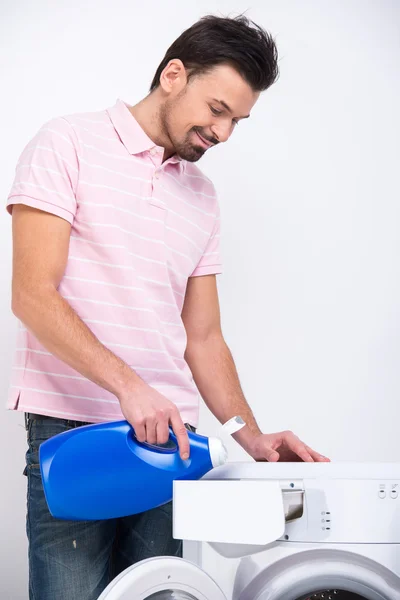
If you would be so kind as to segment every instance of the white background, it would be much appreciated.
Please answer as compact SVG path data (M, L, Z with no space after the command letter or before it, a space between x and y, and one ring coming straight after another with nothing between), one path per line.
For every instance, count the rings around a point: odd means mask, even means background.
M399 179L400 99L400 3L395 0L254 0L252 4L236 1L176 1L96 0L88 1L2 0L0 7L1 72L0 129L2 137L0 191L5 203L20 152L44 121L63 114L104 109L120 98L132 104L143 97L168 46L186 28L205 13L225 14L243 12L275 34L279 48L281 76L278 83L261 97L249 121L241 123L228 144L211 151L199 164L217 185L222 209L224 273L219 282L224 333L235 358L245 393L264 431L291 429L320 451L339 461L400 461L399 425L400 369ZM0 412L0 442L3 467L0 500L0 587L2 600L27 600L25 521L24 434L21 414ZM1 334L0 390L5 405L16 325L10 309L11 220L4 209L0 216L2 268L0 272ZM212 434L217 431L216 421L203 409L200 431ZM230 459L247 460L243 451L232 441Z

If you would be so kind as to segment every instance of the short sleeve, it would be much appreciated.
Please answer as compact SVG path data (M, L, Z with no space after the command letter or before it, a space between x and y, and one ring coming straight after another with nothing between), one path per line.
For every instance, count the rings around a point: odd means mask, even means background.
M56 215L63 218L72 224L76 211L76 190L79 172L77 141L75 133L68 121L62 118L57 118L46 123L24 149L17 164L14 181L7 202L7 210L11 215L13 204L24 204Z
M201 258L194 271L192 272L191 277L222 273L222 264L220 248L220 244L221 222L219 206L217 204L217 212L212 232L208 241L207 245Z

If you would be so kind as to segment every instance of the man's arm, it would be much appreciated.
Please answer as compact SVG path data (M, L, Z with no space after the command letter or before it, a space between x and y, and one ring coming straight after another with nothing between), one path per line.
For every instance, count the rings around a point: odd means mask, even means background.
M198 389L207 406L220 422L224 423L233 416L241 416L247 425L233 436L248 452L252 439L261 433L251 409L244 396L232 355L224 339L221 328L219 303L215 275L209 275L189 278L182 316L187 334L187 347L185 357L191 370Z
M185 357L200 393L208 407L222 424L234 416L241 416L247 425L233 436L251 456L257 460L279 460L292 461L301 459L307 461L323 461L328 460L304 444L290 430L274 434L264 434L260 431L251 409L244 396L232 355L223 337L221 329L218 295L215 275L209 275L189 278L182 316L187 334L187 347Z
M190 451L187 433L176 406L161 394L149 386L123 361L101 343L57 290L65 270L67 261L71 226L66 220L54 215L22 204L13 205L13 253L12 310L48 351L56 356L84 376L116 396L126 419L132 424L139 441L165 443L169 436L169 423L171 423L177 436L182 457Z

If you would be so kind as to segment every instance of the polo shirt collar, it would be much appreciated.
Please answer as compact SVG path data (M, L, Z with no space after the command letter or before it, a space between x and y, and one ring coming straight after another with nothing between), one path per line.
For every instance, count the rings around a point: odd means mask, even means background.
M119 137L129 153L133 155L148 151L154 148L159 148L147 135L130 111L127 104L120 99L118 99L115 105L107 110L110 119ZM183 160L175 154L169 160L169 162L176 163Z

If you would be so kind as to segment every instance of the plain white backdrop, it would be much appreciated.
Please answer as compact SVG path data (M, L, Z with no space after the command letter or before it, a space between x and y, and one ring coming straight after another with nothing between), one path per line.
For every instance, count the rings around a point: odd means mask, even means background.
M246 396L265 432L291 429L316 449L338 461L400 461L399 425L400 374L399 163L400 115L400 4L395 0L303 0L205 1L67 0L2 0L0 7L1 72L2 94L0 98L1 164L0 191L5 205L19 153L43 122L62 114L103 109L113 104L118 97L132 104L146 95L152 77L169 44L199 17L210 12L225 15L242 12L274 33L279 48L281 76L278 82L260 98L249 121L241 123L229 143L210 152L199 164L218 187L222 213L224 274L218 278L224 334L234 355ZM22 475L26 447L22 415L0 411L0 440L3 469L0 499L0 593L2 600L28 599L25 524L26 479ZM0 390L5 405L17 322L10 311L11 255L11 220L4 209L0 216L2 268L0 272L1 339ZM203 408L200 432L214 435L219 428L215 419ZM247 460L241 448L232 441L229 446L231 460Z

